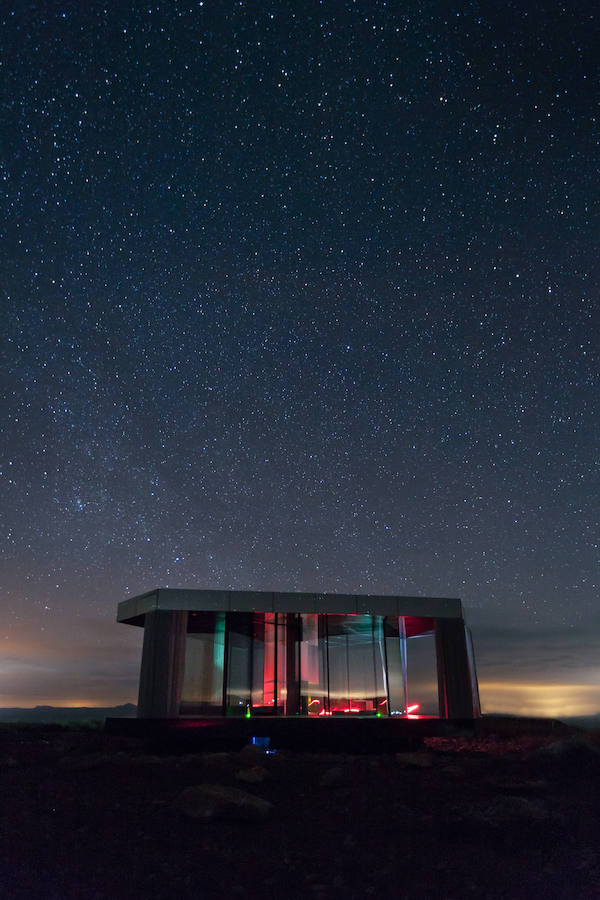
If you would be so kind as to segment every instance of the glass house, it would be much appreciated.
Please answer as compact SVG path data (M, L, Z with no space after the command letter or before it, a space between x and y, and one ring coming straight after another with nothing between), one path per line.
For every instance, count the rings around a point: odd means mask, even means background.
M479 699L471 640L459 599L323 594L160 589L121 602L117 621L144 627L138 706L138 718L201 718L211 716L406 717L475 718L479 713Z

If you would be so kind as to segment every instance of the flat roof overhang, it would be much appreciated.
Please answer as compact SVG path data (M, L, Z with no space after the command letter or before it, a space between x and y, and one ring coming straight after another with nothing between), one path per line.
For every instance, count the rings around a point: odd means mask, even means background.
M437 618L463 618L462 603L458 598L444 598L317 593L227 591L206 589L181 589L163 588L129 598L118 604L117 622L143 626L145 614L152 610L268 612L292 613L351 614Z

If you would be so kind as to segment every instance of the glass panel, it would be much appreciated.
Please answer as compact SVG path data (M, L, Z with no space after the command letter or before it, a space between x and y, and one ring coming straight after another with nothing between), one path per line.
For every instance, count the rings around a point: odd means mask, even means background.
M384 679L384 653L382 618L365 615L327 615L329 687L329 712L333 715L355 714L372 715L387 713L387 691Z
M279 619L285 623L284 631L285 639L285 715L298 715L301 711L300 676L301 623L299 614L289 614L279 614Z
M228 644L227 679L226 710L227 715L233 715L244 716L249 709L251 702L252 648L252 614L235 612L227 614Z
M276 662L277 676L276 680L277 702L278 712L284 710L287 700L287 624L285 614L276 614L275 618L276 624Z
M322 715L327 711L328 705L325 656L326 652L326 644L323 633L323 621L324 617L317 614L301 614L300 619L300 689L301 709L303 713L312 716Z
M223 679L225 636L225 613L203 612L193 612L188 615L185 654L185 663L180 715L223 714Z
M407 636L407 711L409 715L439 716L437 665L435 639L433 631L433 620L420 619L405 618Z
M384 622L385 648L387 667L387 684L390 708L388 712L392 715L406 715L406 681L407 677L406 664L406 637L403 617L386 617Z
M253 670L252 693L252 709L258 714L273 714L276 710L275 698L276 694L276 674L277 654L275 613L256 613L253 617Z
M437 666L432 620L412 617L387 617L363 615L246 613L189 613L181 715L222 713L225 650L227 654L226 711L228 715L303 714L313 716L342 715L438 715Z
M258 613L228 613L228 632L227 715L237 715L255 714L260 715L282 713L286 695L286 630L285 614Z
M375 665L375 680L376 688L378 693L376 707L376 715L381 716L389 714L389 701L390 703L387 658L387 651L385 639L384 616L373 616L374 650L375 655L378 661Z

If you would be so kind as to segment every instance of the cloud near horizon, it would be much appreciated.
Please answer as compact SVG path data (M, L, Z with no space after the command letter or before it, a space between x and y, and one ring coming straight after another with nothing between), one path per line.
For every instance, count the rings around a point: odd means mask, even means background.
M597 650L600 640L600 617L596 616L564 626L539 625L526 617L513 617L509 623L504 613L470 609L468 616L473 635L482 709L483 713L509 713L534 716L554 717L594 715L600 711L600 663Z
M68 706L109 706L136 701L143 633L139 628L121 628L103 618L76 622L71 630L46 628L40 636L40 629L26 624L14 635L9 635L3 643L3 653L0 659L0 707L29 707L39 705ZM96 638L90 642L91 633Z

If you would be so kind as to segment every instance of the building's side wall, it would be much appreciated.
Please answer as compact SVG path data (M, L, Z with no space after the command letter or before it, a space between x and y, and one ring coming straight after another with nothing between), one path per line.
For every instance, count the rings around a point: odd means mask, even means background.
M455 619L436 619L435 630L439 698L439 717L444 718L474 718L478 713L478 697L474 696L473 678L469 661L465 624L463 618Z
M172 718L178 716L184 670L187 611L167 611L155 609L146 613L144 624L144 637L138 701L138 718Z

